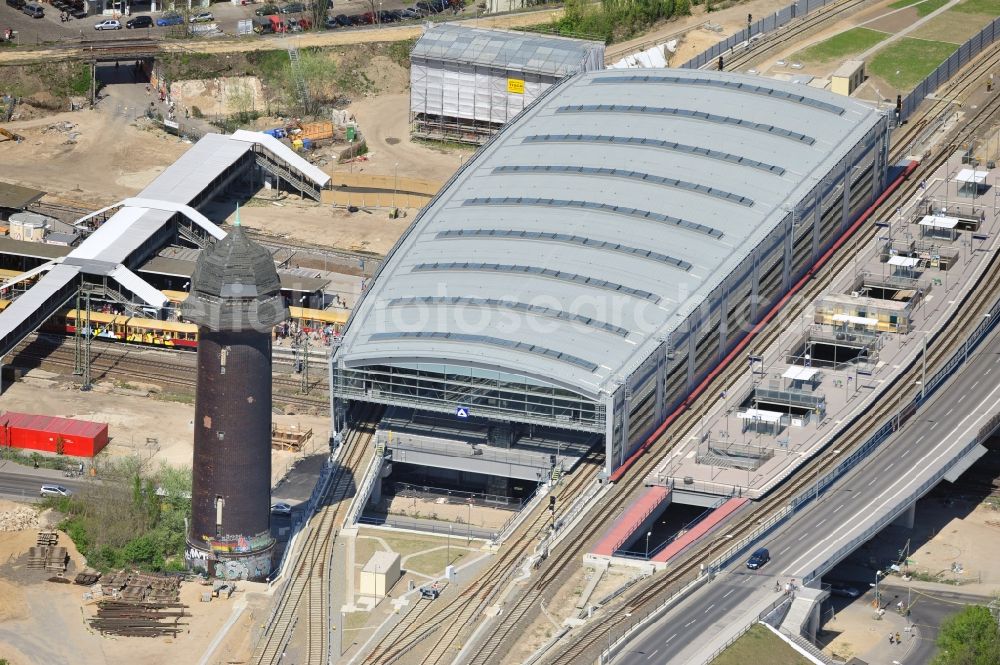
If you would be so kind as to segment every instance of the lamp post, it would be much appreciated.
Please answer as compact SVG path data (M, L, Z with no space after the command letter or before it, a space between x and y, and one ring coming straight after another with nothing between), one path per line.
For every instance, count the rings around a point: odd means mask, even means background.
M649 542L652 532L648 531L646 535L646 558L648 561L649 557Z
M394 182L393 193L392 206L395 210L396 206L396 197L398 186L398 167L399 165L397 161L394 166Z

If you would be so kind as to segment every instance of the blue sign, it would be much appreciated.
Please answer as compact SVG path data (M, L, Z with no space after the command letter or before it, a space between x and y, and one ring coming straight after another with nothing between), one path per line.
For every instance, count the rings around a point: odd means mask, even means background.
M467 407L457 407L455 411L455 415L459 418L465 419L469 417L469 411Z

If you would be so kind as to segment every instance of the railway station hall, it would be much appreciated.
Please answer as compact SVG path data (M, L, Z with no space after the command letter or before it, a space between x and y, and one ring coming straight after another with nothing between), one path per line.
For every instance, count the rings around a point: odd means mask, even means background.
M611 70L576 74L552 86L469 159L396 243L353 313L329 366L335 432L362 418L379 418L378 445L393 469L382 476L394 482L510 495L560 476L588 457L610 475L842 234L883 189L887 178L889 117L885 113L845 97L803 85L730 73L682 70L632 72Z

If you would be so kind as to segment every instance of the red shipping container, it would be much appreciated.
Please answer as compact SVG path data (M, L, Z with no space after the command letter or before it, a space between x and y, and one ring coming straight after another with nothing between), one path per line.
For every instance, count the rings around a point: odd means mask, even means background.
M33 450L37 450L74 456L93 457L108 444L108 424L50 416L11 412L0 415L0 445Z

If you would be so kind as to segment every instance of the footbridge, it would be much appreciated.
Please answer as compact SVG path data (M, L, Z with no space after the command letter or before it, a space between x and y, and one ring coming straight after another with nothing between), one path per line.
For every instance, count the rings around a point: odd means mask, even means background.
M57 252L46 262L31 272L31 278L43 273L36 283L0 314L0 357L6 356L22 340L84 290L95 292L130 309L160 312L166 303L164 296L136 273L166 245L183 243L203 247L225 236L225 232L198 210L236 180L256 177L261 167L291 186L318 199L320 190L329 187L330 177L274 138L264 134L240 130L233 135L207 134L136 196L118 202L84 217L76 222L77 227L90 234L81 244L67 253Z

